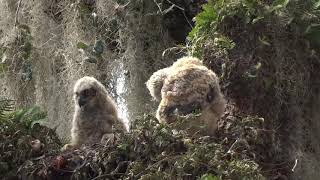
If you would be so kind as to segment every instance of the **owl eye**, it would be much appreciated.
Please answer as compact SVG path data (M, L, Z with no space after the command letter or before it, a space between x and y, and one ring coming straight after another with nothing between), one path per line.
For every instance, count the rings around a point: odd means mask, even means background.
M89 96L89 91L88 90L84 90L83 93L84 96Z
M86 96L95 96L96 95L96 91L93 89L87 89L83 91L83 95Z

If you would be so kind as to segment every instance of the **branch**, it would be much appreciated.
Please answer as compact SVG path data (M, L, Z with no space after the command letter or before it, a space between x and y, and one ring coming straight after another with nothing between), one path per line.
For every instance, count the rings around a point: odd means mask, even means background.
M18 18L19 12L22 2L22 0L19 0L18 5L16 11L15 18L15 22L14 26L16 27L18 23Z

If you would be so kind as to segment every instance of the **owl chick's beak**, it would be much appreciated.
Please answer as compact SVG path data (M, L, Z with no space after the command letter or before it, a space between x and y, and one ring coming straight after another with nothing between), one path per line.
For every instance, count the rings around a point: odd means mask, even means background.
M78 99L78 103L80 107L84 106L87 102L87 99L83 97L80 96L79 101Z

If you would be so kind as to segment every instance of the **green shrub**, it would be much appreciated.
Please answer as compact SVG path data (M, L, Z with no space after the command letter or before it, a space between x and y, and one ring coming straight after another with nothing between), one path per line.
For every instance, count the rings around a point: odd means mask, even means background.
M0 157L0 177L9 177L15 175L20 166L28 160L28 159L36 157L53 150L55 150L61 146L60 142L54 131L38 124L45 120L46 114L45 112L41 111L39 107L33 107L27 108L20 110L14 110L14 106L13 103L14 101L6 99L0 99L0 150L1 148ZM40 140L44 147L41 151L36 153L32 151L31 144L36 139Z
M209 0L209 2L203 6L203 11L194 18L195 22L195 26L189 34L188 38L190 42L190 52L196 56L201 57L203 53L204 46L209 44L218 49L224 50L225 49L232 49L235 45L232 39L220 32L219 28L226 18L239 17L247 24L255 24L264 21L269 21L273 18L278 16L282 20L284 24L297 23L301 30L310 41L317 45L320 45L320 30L319 26L320 20L319 1L312 0L310 1L298 0L294 1L286 0L274 0L271 4L269 1L251 0ZM262 40L261 42L268 44L268 42Z

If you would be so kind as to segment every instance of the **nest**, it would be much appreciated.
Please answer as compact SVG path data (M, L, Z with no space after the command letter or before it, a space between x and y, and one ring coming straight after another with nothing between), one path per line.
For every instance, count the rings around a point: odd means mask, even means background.
M113 144L101 145L84 146L76 150L67 152L60 152L58 148L45 151L37 156L29 159L19 166L18 174L17 178L26 179L26 178L37 179L160 179L196 179L206 176L210 176L225 179L264 179L264 175L269 175L257 164L262 158L266 158L264 151L274 132L263 129L263 118L251 116L246 116L238 111L233 105L228 105L228 110L226 114L219 123L219 129L215 137L203 136L197 134L189 135L183 130L176 130L166 125L160 124L153 116L147 115L140 119L135 120L132 126L131 132L126 134L119 134L117 139ZM44 147L48 147L45 143Z

